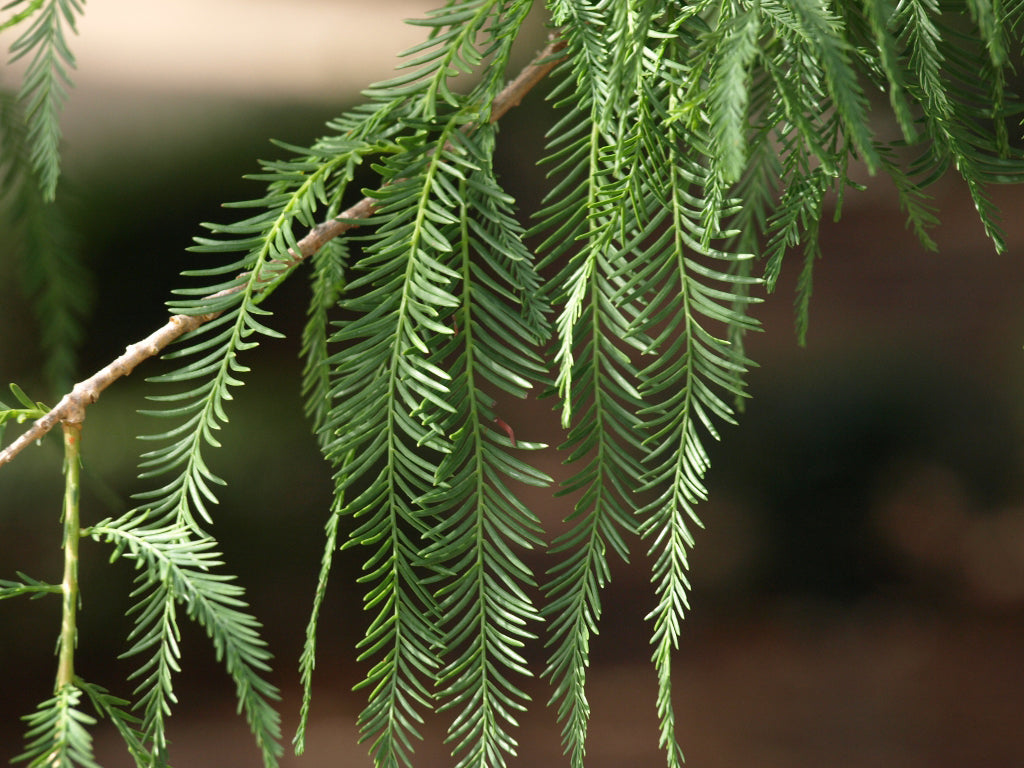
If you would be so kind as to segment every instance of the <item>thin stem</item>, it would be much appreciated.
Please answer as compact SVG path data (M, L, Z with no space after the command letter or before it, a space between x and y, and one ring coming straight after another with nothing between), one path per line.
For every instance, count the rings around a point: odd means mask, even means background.
M77 637L77 606L79 598L78 567L80 528L79 505L79 483L81 424L64 422L62 426L64 437L65 457L64 461L65 489L63 512L64 533L63 538L64 560L64 572L61 586L62 598L62 616L57 675L55 689L59 691L74 681L74 655Z

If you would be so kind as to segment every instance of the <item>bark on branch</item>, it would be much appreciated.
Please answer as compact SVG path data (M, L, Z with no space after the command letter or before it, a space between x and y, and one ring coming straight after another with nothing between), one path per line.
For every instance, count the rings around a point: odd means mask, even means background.
M166 324L143 339L127 346L124 353L88 378L78 383L47 413L35 422L6 448L0 451L0 466L9 462L28 445L40 439L59 423L79 424L84 421L86 408L96 402L103 390L118 379L129 374L143 361L157 355L177 338L216 318L220 312L200 315L173 315ZM307 259L321 249L326 243L358 225L358 221L370 217L375 211L374 199L366 197L337 216L319 224L298 241L298 254L292 249L277 262L282 266L290 267ZM558 54L566 46L563 40L552 37L547 46L501 91L492 104L490 122L496 122L512 108L558 64L561 58ZM240 291L239 287L213 296Z

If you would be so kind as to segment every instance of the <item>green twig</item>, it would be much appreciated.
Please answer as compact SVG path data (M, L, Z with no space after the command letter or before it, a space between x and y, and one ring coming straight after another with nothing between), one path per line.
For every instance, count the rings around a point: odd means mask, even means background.
M65 422L62 425L64 437L65 457L64 463L65 487L63 514L64 533L63 538L64 560L64 572L61 587L62 597L62 618L59 645L59 657L55 690L59 691L74 682L74 657L77 635L76 615L79 596L78 569L80 528L79 523L79 481L81 424Z

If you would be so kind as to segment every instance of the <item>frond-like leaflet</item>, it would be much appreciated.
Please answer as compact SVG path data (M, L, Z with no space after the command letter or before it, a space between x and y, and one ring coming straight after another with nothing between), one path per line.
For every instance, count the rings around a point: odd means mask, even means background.
M607 31L611 29L609 16L614 10L609 0L550 0L547 4L554 24L562 29L567 43L567 65L574 71L576 83L588 103L596 106L599 122L606 126L612 115L606 107L613 96L614 86L611 76L613 58L609 55ZM562 78L565 85L570 82L568 78Z
M0 210L0 225L5 233L5 246L16 254L23 285L39 327L41 346L46 356L44 367L48 384L55 393L69 391L74 380L76 348L82 336L82 321L91 308L94 294L92 277L83 263L63 207L55 201L47 201L33 172L28 132L21 104L12 95L0 92L0 191L5 197L5 204Z
M334 143L330 155L313 154L287 161L263 162L263 173L251 177L270 183L267 196L231 207L260 209L260 213L237 223L205 225L225 239L197 238L193 250L204 253L242 254L229 263L206 269L186 271L184 275L227 279L200 288L178 289L176 294L200 298L173 301L170 306L185 314L214 315L213 319L181 340L184 347L165 355L165 359L188 359L178 370L152 378L154 382L192 387L172 394L150 396L151 400L170 404L149 414L183 421L166 432L143 438L166 444L143 454L141 478L172 476L164 486L136 495L154 515L182 521L199 532L199 521L213 523L206 505L217 502L210 484L224 484L205 462L204 446L220 446L215 434L227 421L226 402L232 400L231 389L242 384L240 376L250 369L239 361L239 355L257 346L259 336L280 337L259 318L270 314L258 305L301 260L292 225L315 226L317 209L341 198L363 154L372 150L361 142Z
M751 160L733 192L743 201L730 220L738 237L728 240L742 251L760 253L765 260L764 273L767 290L773 290L789 249L804 246L804 261L795 304L797 334L802 344L808 324L812 266L819 253L818 224L823 212L826 191L836 191L841 199L844 187L852 184L846 175L850 155L864 141L870 142L872 165L882 165L880 145L867 134L853 138L848 120L836 105L840 98L854 111L863 107L863 98L848 54L852 47L845 38L843 20L810 3L793 10L789 5L771 3L762 18L763 26L772 33L758 54L759 73L754 77L753 124L748 146ZM835 73L831 74L820 60L819 47L828 48ZM751 275L749 263L741 260L731 266L737 275ZM740 339L742 324L731 327L732 341ZM806 24L817 31L812 45Z
M757 7L743 9L720 20L713 34L707 36L705 44L711 51L715 69L709 75L710 87L706 97L710 126L709 134L711 141L709 159L725 186L738 180L746 167L749 132L748 115L753 64L759 52L760 16ZM733 7L723 4L725 13L736 11ZM700 85L700 80L696 78L690 81Z
M907 174L923 189L943 175L951 163L966 184L986 233L1000 252L1005 247L993 204L985 191L986 183L1024 180L1024 158L1018 149L1010 147L1005 139L1005 121L1023 112L1019 101L1012 109L1005 105L1016 100L1006 91L1004 71L1010 64L1002 54L1002 14L990 15L986 10L978 19L983 43L955 29L943 16L944 5L937 0L910 0L900 4L894 16L899 41L906 49L908 80L907 90L921 108L924 149L911 165ZM978 104L994 104L987 118L993 122L996 132L982 129ZM983 44L987 47L989 65L979 74L977 54ZM978 17L981 3L971 10Z
M788 249L803 244L804 248L804 261L797 285L796 310L796 325L798 341L803 344L807 334L812 281L813 264L820 255L819 226L824 213L825 194L832 186L832 180L820 167L808 171L805 175L795 174L786 187L768 223L768 232L772 234L763 252L766 258L765 278L769 289L773 288L779 274L784 256Z
M89 727L96 723L96 719L81 710L82 690L76 684L63 685L50 699L41 703L35 712L22 718L28 723L26 751L14 758L15 762L25 762L29 768L101 768L95 760Z
M44 200L51 201L55 198L60 171L60 113L71 83L69 71L75 67L75 60L67 41L66 29L76 32L77 17L84 11L82 0L13 0L4 9L24 7L0 28L26 22L28 27L11 45L12 62L32 55L25 73L19 95L27 120L32 165L37 173Z
M604 105L593 101L586 91L564 94L573 79L573 50L570 46L567 61L555 71L562 79L551 94L561 105L571 101L574 105L549 131L548 154L544 161L551 165L548 176L558 176L558 181L545 197L544 205L534 216L539 220L530 233L545 235L537 250L545 255L541 267L554 264L573 253L576 240L588 234L593 210L599 205L613 207L619 204L623 196L621 187L608 196L602 196L608 173L609 153L614 153L614 136L602 131ZM587 251L573 256L573 264L556 283L560 295L553 297L562 306L556 321L557 348L553 358L559 368L555 383L562 402L562 425L567 428L571 420L573 398L574 331L588 297L588 283L593 270L592 252ZM604 226L593 236L607 243L615 235L614 227Z
M133 707L142 713L140 729L144 740L151 750L155 766L167 765L169 740L167 736L166 721L177 698L173 691L173 676L180 671L180 631L178 626L177 600L169 582L151 583L141 576L130 597L139 599L128 612L135 615L134 625L127 638L130 648L121 656L125 658L144 653L150 654L132 674L130 678L138 681L134 693L137 697Z
M425 560L443 576L437 599L443 630L442 645L449 657L437 676L441 708L458 712L448 732L460 768L505 766L505 755L515 755L516 741L510 732L528 697L512 680L531 674L520 648L534 635L528 626L540 617L527 592L536 582L516 550L540 545L540 522L511 491L508 480L545 487L551 479L514 456L513 451L545 447L518 439L498 413L486 385L523 398L547 371L533 349L546 334L538 289L539 281L511 210L511 199L500 189L491 167L494 129L486 125L470 135L454 135L464 177L457 182L457 221L450 225L451 252L444 254L445 263L459 274L459 305L451 318L455 333L447 336L439 354L451 378L448 397L455 412L437 414L452 445L438 467L435 488L421 500L437 522L428 533Z
M425 500L433 493L447 493L450 483L438 468L454 447L447 426L459 409L451 398L451 378L441 351L457 333L455 312L460 303L461 262L455 260L459 215L468 175L476 169L466 134L488 121L488 108L500 89L513 42L530 2L455 1L415 23L431 28L429 40L405 53L407 72L366 92L375 104L347 115L334 124L351 135L354 126L386 136L392 150L378 167L381 188L373 194L375 210L363 257L352 264L340 305L347 315L327 342L339 350L331 358L330 406L320 433L325 454L336 464L336 499L346 496L341 513L357 520L347 544L373 547L361 581L370 585L364 603L375 615L360 645L360 660L375 660L362 686L370 690L368 704L359 719L363 738L372 741L371 751L378 766L408 765L422 711L435 695L428 683L436 680L443 663L436 653L442 632L436 601L426 585L441 565L426 561L422 549L436 523ZM482 67L483 78L467 97L449 90L450 77Z
M877 159L867 112L868 105L851 60L850 49L842 19L831 11L825 3L818 0L788 0L784 3L766 0L759 4L760 10L787 42L793 57L801 57L820 68L821 81L827 92L849 145L872 172L877 166ZM823 104L808 102L800 105L801 109L813 114L821 113ZM788 76L792 78L795 73L790 72ZM807 71L806 64L800 68Z
M452 249L448 230L457 219L450 209L462 177L463 152L451 143L454 135L471 122L474 113L452 112L439 129L424 123L410 124L410 138L397 140L402 152L388 157L380 167L383 185L375 195L379 226L369 237L365 256L354 264L341 306L355 317L340 324L331 341L342 348L332 356L331 408L325 425L327 457L337 465L336 496L346 492L345 513L357 519L348 545L362 544L373 548L360 580L371 585L364 601L376 614L361 644L361 659L377 659L361 686L370 688L369 702L360 719L364 739L373 739L371 750L378 766L407 765L416 726L432 695L425 681L433 678L439 665L435 650L438 637L434 600L425 584L421 537L432 527L419 500L433 489L440 457L452 450L435 414L456 410L448 401L449 376L436 352L442 338L455 333L449 320L459 302L453 291L460 275L440 260Z
M303 332L302 353L305 360L302 389L305 400L305 412L322 450L326 449L331 436L324 428L329 415L331 385L328 344L329 330L328 313L338 302L345 286L345 270L348 250L343 241L337 239L330 242L313 257L312 288L307 322ZM319 617L326 591L334 556L338 548L338 532L344 507L344 494L339 494L332 502L331 511L325 526L325 541L311 613L307 626L303 651L299 660L300 680L304 688L299 721L293 741L296 755L301 755L305 749L305 735L311 706L313 673L316 665L316 649Z
M602 244L607 251L604 281L594 283L602 327L590 332L600 338L625 326L629 340L654 361L638 372L621 349L603 361L591 350L590 357L601 366L592 397L606 409L607 431L616 439L592 437L589 448L605 449L621 463L606 459L603 478L625 501L605 510L607 529L615 518L628 530L639 524L639 533L650 542L658 604L652 613L654 660L659 686L657 705L661 726L661 742L671 766L681 765L682 756L675 738L671 693L671 652L676 646L687 601L687 550L692 544L690 526L699 523L693 507L707 495L702 481L708 464L703 440L718 437L717 423L734 421L730 400L744 396L744 377L750 362L727 340L737 332L757 327L746 315L750 286L759 283L736 266L743 257L713 247L724 240L723 233L708 230L709 223L726 219L736 211L734 203L719 200L715 177L721 175L720 159L703 161L702 155L716 145L709 138L708 110L684 101L695 93L690 79L700 74L686 69L685 49L702 34L701 22L664 18L640 48L641 63L629 117L634 129L616 138L630 172L618 208L624 210L613 227L615 237ZM593 208L594 221L617 215L611 206ZM632 449L639 453L644 466L620 460ZM640 504L631 522L625 511L629 503ZM577 548L587 526L577 526ZM582 663L566 667L581 676ZM653 500L646 501L634 493L653 494ZM595 244L584 239L584 254ZM600 587L600 581L592 578L589 589ZM580 698L579 710L585 713L585 699ZM707 71L721 71L713 63Z
M114 558L122 556L132 559L139 571L133 597L141 597L132 610L136 615L135 626L129 638L132 645L125 655L153 653L133 675L143 678L135 693L142 695L137 706L143 710L141 735L151 747L158 766L167 764L167 743L164 722L174 698L170 677L178 668L180 637L177 622L177 603L183 604L189 617L205 628L216 653L235 683L239 710L244 713L267 768L275 768L282 752L279 716L272 703L280 697L275 687L261 676L268 671L269 652L259 634L259 623L245 611L244 592L230 576L216 572L222 564L213 539L198 536L182 522L156 526L139 519L123 518L116 521L104 521L87 530L92 538L114 545Z
M658 710L661 721L661 742L671 766L681 764L682 757L675 739L671 692L671 654L678 642L683 614L688 607L687 552L693 543L690 525L700 525L694 508L707 494L702 480L709 465L704 440L718 437L718 423L735 421L730 401L745 395L744 378L750 362L728 342L731 327L757 328L743 311L754 299L743 287L758 281L732 269L735 262L743 257L704 246L703 242L722 240L718 233L709 238L703 228L704 214L701 193L708 183L707 169L695 161L694 141L678 130L648 134L644 152L644 197L636 202L651 230L651 237L633 248L641 264L624 290L642 310L633 317L633 330L652 339L647 352L656 359L640 371L640 393L646 405L640 412L645 436L643 446L648 473L641 489L653 491L657 496L638 511L642 535L649 540L658 604L649 616L653 621L654 662L659 681Z
M935 251L939 248L929 233L939 222L936 209L927 192L913 181L901 163L896 151L891 146L880 146L878 150L881 166L892 180L896 189L901 209L906 216L907 225L915 234L919 242L926 250Z
M713 186L712 173L697 160L710 146L705 108L682 101L688 85L680 49L693 43L702 31L702 20L668 12L660 16L633 19L640 38L616 40L632 52L619 55L620 88L615 132L603 135L584 84L572 95L573 110L552 129L549 159L559 177L541 212L547 262L560 260L558 338L559 388L564 412L579 420L568 435L569 460L582 466L564 488L582 493L568 529L552 546L564 559L551 572L546 610L552 629L547 673L555 682L564 742L575 766L582 766L588 709L584 687L590 640L600 616L599 592L608 579L607 549L626 557L625 534L639 530L652 541L659 606L654 615L662 742L672 766L682 759L675 741L670 697L669 652L675 643L685 603L687 527L694 520L692 507L702 494L701 432L717 435L711 420L731 420L732 412L716 391L741 396L746 361L709 329L754 328L743 311L751 301L746 289L759 281L733 273L737 258L705 245L722 237L705 225L734 210L701 196ZM657 361L638 372L632 357L641 352L657 355ZM638 490L663 489L656 501L643 505ZM720 261L721 269L711 269L696 257ZM689 399L668 394L688 390ZM646 454L647 468L634 456Z
M36 599L46 594L54 593L58 594L62 591L60 585L41 582L18 571L19 581L13 581L0 579L0 600L23 595L27 595L32 599Z
M145 746L142 734L138 731L139 719L126 710L130 702L112 695L101 686L76 678L74 684L88 696L95 710L112 723L135 761L137 768L150 768L157 763Z
M345 241L336 237L312 257L312 293L302 339L302 355L305 361L303 371L302 393L305 399L305 415L310 420L312 429L321 442L326 438L323 429L330 403L329 348L329 313L336 305L344 290L348 251Z
M628 353L619 340L628 338L628 322L615 299L622 279L617 275L615 230L621 213L628 210L621 193L622 178L602 184L589 221L593 227L584 246L568 263L560 283L571 287L568 309L578 313L572 324L563 325L571 340L572 359L559 370L563 378L572 377L572 424L562 449L568 451L566 462L581 466L563 485L561 493L581 493L568 522L572 526L556 538L549 550L563 559L549 571L545 615L549 622L548 646L552 648L545 674L555 682L554 701L559 700L559 717L564 719L563 740L572 753L573 765L581 765L588 712L584 688L591 633L596 633L601 611L599 594L610 578L606 555L610 549L626 560L629 550L622 534L635 532L631 496L643 472L633 457L639 441L639 422L635 415L640 399L635 387L635 370ZM601 210L602 203L617 199L619 204Z
M316 651L319 619L334 557L338 549L338 533L344 509L344 496L334 499L329 517L325 525L325 542L310 617L307 623L304 645L299 661L300 680L303 690L299 721L293 741L296 756L302 755L305 749L305 737L312 700L312 679L316 664Z
M429 35L425 41L403 52L399 75L365 89L363 95L377 103L372 108L372 125L386 131L396 130L397 126L386 124L396 117L432 121L442 112L466 104L466 98L451 89L451 80L459 75L474 73L483 67L483 78L473 91L476 96L494 95L501 84L511 45L531 5L531 0L450 0L444 6L428 12L424 18L411 20L407 23L429 29ZM489 106L491 99L483 98L480 103Z
M906 93L906 76L900 56L899 47L890 22L894 14L895 4L889 0L863 0L863 14L874 43L873 47L859 46L867 60L869 74L873 72L880 73L884 80L884 89L888 90L890 102L894 117L901 130L904 140L911 142L915 140L917 133L910 103ZM852 13L856 7L852 3L847 9L848 13Z
M564 79L554 90L571 107L549 133L548 161L557 180L545 200L535 232L546 235L539 248L547 264L559 264L559 272L550 284L559 292L551 298L560 309L557 320L556 383L561 398L563 425L568 427L566 463L580 467L564 482L560 493L580 493L566 530L548 548L560 561L548 571L544 615L549 623L546 644L550 651L544 674L554 682L552 701L563 724L563 742L574 766L582 766L589 713L585 689L591 636L596 632L601 613L600 591L610 579L607 551L628 558L624 534L635 532L632 492L645 474L633 456L639 445L639 395L635 387L635 369L629 356L630 328L620 291L625 281L621 243L635 227L635 216L629 201L632 168L638 159L639 140L628 126L635 125L635 113L624 109L610 114L607 104L628 105L632 99L605 91L597 103L598 87L585 79L596 75L578 63L572 68L565 64L557 73ZM623 91L633 86L639 71L637 51L645 41L625 36L606 42L615 49L619 84ZM586 40L569 39L569 59ZM574 76L578 84L564 95Z
M776 126L773 121L772 104L775 94L774 83L761 66L753 70L749 93L748 117L749 123L746 142L746 161L744 172L730 190L731 195L743 203L734 209L728 220L731 235L723 240L722 249L734 253L762 253L764 236L768 231L768 222L777 202L778 189L782 182L783 168L774 139ZM754 259L736 260L731 266L732 271L743 279L734 286L734 290L742 297L749 293L753 285L746 282L760 268ZM743 355L746 333L742 325L731 325L728 341L738 354ZM745 400L738 397L733 404L738 413L743 411ZM747 305L746 299L741 298L738 312ZM709 159L712 169L715 161Z

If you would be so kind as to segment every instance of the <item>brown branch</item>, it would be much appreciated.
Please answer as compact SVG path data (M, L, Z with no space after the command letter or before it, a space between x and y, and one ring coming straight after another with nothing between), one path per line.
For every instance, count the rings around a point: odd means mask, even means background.
M129 375L141 362L157 355L174 340L219 316L220 311L201 315L174 315L160 328L145 338L126 347L125 352L99 371L74 386L71 392L65 395L56 406L35 422L6 448L0 451L0 466L9 462L28 445L40 439L59 423L80 424L85 418L85 409L97 401L102 391L119 378ZM298 241L298 254L289 249L288 256L270 263L283 268L295 266L319 251L326 243L350 229L358 226L358 221L370 217L375 211L375 200L365 197L336 217L319 224ZM546 47L498 95L492 103L490 122L495 122L512 108L562 60L557 54L565 47L565 42L552 37ZM241 291L242 285L206 297L211 298Z

